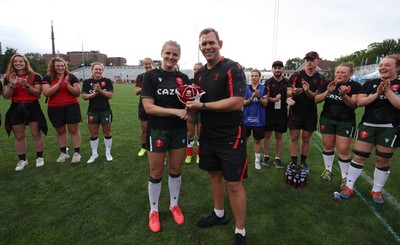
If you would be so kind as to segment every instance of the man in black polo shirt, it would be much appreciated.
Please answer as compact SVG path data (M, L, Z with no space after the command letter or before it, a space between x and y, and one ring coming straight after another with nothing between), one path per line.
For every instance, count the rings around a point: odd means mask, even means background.
M317 126L317 107L314 101L314 98L318 89L325 80L324 76L318 73L317 68L320 60L319 53L312 51L307 53L304 58L306 61L304 69L295 73L290 77L287 92L288 99L287 101L290 106L289 113L289 122L288 124L290 132L290 143L291 167L296 167L298 158L299 138L301 137L302 141L301 148L301 166L307 173L311 172L306 160L310 150L310 143L311 137Z
M208 27L200 33L199 47L207 62L195 75L195 83L202 87L206 93L201 97L201 102L195 101L187 103L187 108L194 111L201 110L201 121L202 125L200 138L202 142L199 167L209 173L214 204L214 211L208 216L198 221L197 225L202 228L211 227L215 225L226 225L229 221L224 211L225 186L227 188L236 223L235 236L235 244L246 244L245 224L246 208L246 193L241 181L247 177L247 164L245 134L243 127L243 116L242 107L245 95L246 79L242 68L238 63L223 57L220 53L222 42L219 38L218 32Z

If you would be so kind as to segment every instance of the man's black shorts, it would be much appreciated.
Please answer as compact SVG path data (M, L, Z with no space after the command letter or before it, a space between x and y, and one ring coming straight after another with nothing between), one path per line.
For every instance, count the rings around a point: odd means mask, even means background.
M239 181L247 177L247 172L248 164L246 150L246 143L244 139L240 139L232 142L221 142L201 141L202 145L200 148L200 162L199 167L206 171L222 171L223 176L226 181L233 182Z

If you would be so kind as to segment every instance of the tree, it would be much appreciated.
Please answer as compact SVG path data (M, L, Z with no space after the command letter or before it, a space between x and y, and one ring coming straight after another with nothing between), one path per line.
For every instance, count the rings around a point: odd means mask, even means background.
M0 74L4 74L6 71L8 64L10 61L12 56L17 53L17 49L13 49L13 48L6 47L6 50L3 57L0 61Z
M38 53L26 53L25 55L34 71L42 75L45 75L47 70L47 64L42 55Z
M353 62L355 66L361 66L365 65L374 64L378 62L383 57L390 54L400 53L400 39L394 40L396 39L386 39L382 42L378 42L372 43L368 45L368 49L359 50L349 55L340 57L339 59L336 59L337 65L344 61L349 61Z
M304 63L304 60L298 57L294 58L293 58L286 61L285 69L288 70L296 70L300 65Z

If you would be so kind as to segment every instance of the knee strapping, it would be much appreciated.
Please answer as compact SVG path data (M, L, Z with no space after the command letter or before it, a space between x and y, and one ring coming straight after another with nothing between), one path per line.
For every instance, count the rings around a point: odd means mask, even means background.
M376 151L375 155L376 153L376 155L386 159L388 159L392 158L393 154L394 153L387 153L381 152L377 150Z
M361 157L365 158L369 158L370 154L370 153L357 150L353 149L353 153Z

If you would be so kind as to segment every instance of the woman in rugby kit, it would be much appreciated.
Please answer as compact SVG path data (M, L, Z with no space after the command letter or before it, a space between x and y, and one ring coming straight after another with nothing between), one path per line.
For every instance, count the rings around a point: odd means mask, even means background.
M42 77L33 70L25 56L17 53L12 56L6 70L6 75L4 81L4 88L2 92L4 99L11 99L12 102L10 107L6 114L5 122L8 135L13 131L15 138L15 146L19 159L15 171L22 171L28 163L26 155L27 145L25 131L25 126L29 125L36 152L36 167L40 167L44 165L43 154L43 141L40 130L47 135L47 125L46 120L42 111L38 100L40 99Z
M139 152L138 151L138 156L140 157L144 156L147 150L146 149L146 139L148 124L148 116L144 109L141 97L140 97L139 101L138 110L138 117L140 121L141 125L141 148ZM142 73L137 76L136 80L135 93L136 95L141 96L143 77L144 77L144 73ZM153 63L152 59L146 57L143 61L143 65L146 72L152 70L153 68Z
M102 64L98 62L94 62L91 66L92 77L84 81L82 91L82 98L85 100L89 100L89 105L87 115L87 121L90 134L90 145L92 150L92 154L87 163L93 163L98 157L98 150L99 138L98 138L100 126L101 124L104 137L104 143L106 147L105 155L108 162L114 160L111 154L112 138L111 125L112 127L112 113L109 101L113 96L113 85L110 79L103 77L104 68Z
M199 164L200 160L199 156L200 146L200 140L199 135L200 137L201 126L200 113L196 113L196 116L190 120L187 120L187 131L188 139L186 152L186 156L185 163L189 164L190 162L191 164L193 154L195 154L196 158L196 163ZM204 65L200 62L199 62L195 64L194 63L193 70L195 76L196 72ZM197 131L197 142L196 152L194 152L194 139L195 137ZM194 78L190 79L190 84L194 83ZM197 126L197 130L196 129Z
M354 154L349 168L346 185L340 193L341 198L347 199L354 194L354 183L361 174L365 163L366 163L373 148L375 148L375 160L374 181L372 189L370 193L374 202L378 204L383 204L382 190L390 174L390 162L395 150L398 134L400 122L400 82L399 78L400 72L400 60L398 56L390 55L382 59L379 64L379 69L380 79L371 80L364 83L357 98L357 106L365 106L365 111L356 133L356 138L353 149Z
M48 99L48 116L57 133L57 141L61 152L56 162L60 163L63 162L70 157L68 153L67 146L68 141L67 136L67 130L69 132L74 149L74 153L71 160L71 163L78 163L81 159L80 151L81 139L81 135L79 130L78 123L82 121L80 107L78 102L78 98L80 94L80 85L78 79L71 73L70 73L65 61L60 58L56 57L51 59L48 65L47 74L43 79L42 86L43 93Z
M351 160L350 148L355 131L356 117L355 113L357 96L361 88L361 84L350 79L354 72L354 65L350 62L343 62L335 69L335 79L332 81L326 81L321 85L315 98L315 103L320 103L324 101L324 105L320 117L320 131L322 135L323 149L322 155L324 161L325 169L321 176L325 181L330 181L332 177L332 168L335 156L335 148L338 155L338 161L341 172L342 182L342 187L344 187Z
M162 47L161 53L162 59L162 66L145 73L142 86L142 100L146 113L149 114L149 128L147 136L147 145L150 173L148 184L148 191L150 204L149 223L149 227L151 231L156 232L160 231L160 226L158 206L161 189L161 183L164 171L164 159L168 151L168 169L169 175L168 184L170 196L170 205L169 209L173 216L175 222L179 225L184 223L184 217L178 205L179 194L181 183L181 168L185 155L187 139L187 135L186 120L188 115L184 105L178 100L175 90L178 86L189 83L188 76L174 69L180 58L181 52L180 45L174 41L166 41Z

